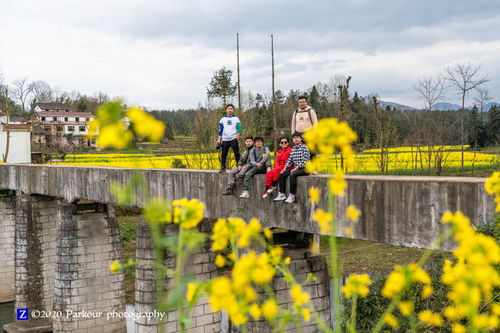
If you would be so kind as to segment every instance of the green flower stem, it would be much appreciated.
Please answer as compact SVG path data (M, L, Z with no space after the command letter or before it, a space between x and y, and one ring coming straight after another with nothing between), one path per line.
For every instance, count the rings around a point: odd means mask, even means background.
M331 230L331 236L329 237L330 253L330 262L332 273L331 273L333 281L333 293L335 312L335 324L334 331L337 333L341 333L341 326L340 297L340 284L338 268L337 255L336 233L335 218L335 197L329 190L328 201L328 210L332 217L332 221L330 222Z
M376 333L380 332L384 325L385 324L384 319L387 315L392 313L399 302L401 298L404 291L406 291L407 287L405 287L394 297L389 305L386 310L380 318L372 332L372 333Z
M156 291L156 300L157 308L161 309L161 301L164 294L164 278L167 272L165 272L164 257L164 252L161 245L161 241L163 237L162 228L162 224L156 223L149 223L153 241L155 257L154 262L155 287ZM163 330L164 325L165 323L161 320L159 329Z
M183 264L184 259L183 234L184 234L183 229L179 223L179 230L178 237L176 267L175 274L176 288L181 288L182 278L184 263ZM179 297L177 302L178 318L181 333L184 333L186 329L185 327L185 323L184 306L183 301L184 297Z
M403 294L407 289L411 287L411 282L409 285L404 287L393 299L386 310L377 323L377 324L371 333L378 333L382 328L384 324L384 319L386 315L391 314L399 302ZM442 234L431 244L431 248L437 247L454 232L451 229L446 232ZM426 250L422 256L417 263L417 266L421 267L427 261L431 254L433 250Z
M412 313L411 312L409 320L410 330L411 332L415 332L416 333L417 325L415 313L413 310Z
M357 294L354 294L353 297L351 305L351 313L350 320L349 329L351 333L355 333L356 331L356 320L357 302Z

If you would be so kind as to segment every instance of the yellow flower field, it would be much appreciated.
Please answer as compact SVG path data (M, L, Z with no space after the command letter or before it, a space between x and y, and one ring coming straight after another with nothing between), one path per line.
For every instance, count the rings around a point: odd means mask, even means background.
M461 153L458 146L437 146L435 147L422 147L418 150L413 147L404 147L390 148L387 154L382 156L379 151L371 149L355 155L353 159L348 162L343 161L339 155L332 156L329 161L319 172L335 172L345 162L344 169L347 173L361 174L366 173L380 173L384 164L384 170L389 173L397 173L406 174L414 171L439 170L453 170L461 167ZM205 169L220 169L219 154L215 153L207 154L199 154L156 156L152 154L128 154L86 154L68 155L63 162L55 162L51 164L90 166L106 166L130 168L176 168ZM483 169L500 168L500 157L496 155L466 151L464 155L466 169ZM234 159L231 153L228 159L232 168L235 164Z

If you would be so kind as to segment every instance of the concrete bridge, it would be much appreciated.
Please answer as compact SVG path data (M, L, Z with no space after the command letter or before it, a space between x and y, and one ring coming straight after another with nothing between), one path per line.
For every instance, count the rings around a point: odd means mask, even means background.
M119 168L24 165L0 164L0 240L0 302L15 299L15 307L41 311L45 316L16 321L6 327L7 332L37 331L102 332L125 331L124 318L106 316L114 311L119 313L124 311L124 276L110 274L108 267L113 260L121 258L120 235L113 209L114 199L109 192L109 185L113 180L125 184L136 170ZM346 196L336 200L337 236L344 236L343 227L347 225L343 213L349 204L354 204L364 212L359 222L355 225L353 237L377 242L425 248L430 247L432 242L444 229L440 222L440 216L446 210L462 210L476 224L492 221L494 216L494 200L484 192L484 178L364 176L349 176ZM173 170L148 169L142 170L152 195L172 199L183 198L197 198L206 203L206 218L237 216L247 218L258 217L266 227L275 227L316 234L319 228L310 220L311 207L307 202L307 189L312 185L326 190L326 176L300 177L297 196L298 203L291 205L264 200L259 196L263 191L263 176L255 177L251 189L252 196L249 200L221 196L227 179L214 171L177 169ZM153 271L148 262L154 258L148 226L139 221L137 232L137 258L144 261L136 267L136 311L142 313L154 310L155 301ZM319 277L315 285L309 287L319 313L327 320L329 311L328 280L324 264L320 258L305 258L301 253L293 253L293 270L305 279L306 272L314 272ZM215 267L213 254L209 252L210 244L206 244L193 257L186 269L200 279L208 279L223 273ZM221 314L211 312L206 299L202 299L193 313L194 332L221 332ZM136 332L157 332L157 320L141 317L136 322ZM285 283L277 279L275 285L280 303L288 302ZM168 313L165 331L174 332L178 329L175 313ZM254 322L249 331L264 330L264 323ZM82 318L85 313L102 313L102 317ZM176 264L174 257L167 257L166 265ZM449 242L442 245L442 249L451 249L454 245ZM134 205L141 207L143 203L140 197ZM321 207L326 201L324 190ZM314 326L310 326L306 331L314 331Z

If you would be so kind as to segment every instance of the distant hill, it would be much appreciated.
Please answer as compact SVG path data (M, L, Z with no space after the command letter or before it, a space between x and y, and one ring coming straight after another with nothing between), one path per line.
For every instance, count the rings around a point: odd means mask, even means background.
M488 111L489 111L491 107L495 106L499 107L500 105L500 103L496 102L490 102L486 104L483 109L483 112Z
M412 110L416 109L410 106L397 103L394 102L382 101L383 100L379 101L379 105L383 108L385 108L388 106L392 108L398 109L402 111L411 110Z
M461 105L451 103L443 102L438 102L432 106L432 110L448 111L450 110L457 111L461 109ZM380 107L385 108L388 106L392 108L398 109L403 111L410 110L415 110L416 108L406 105L387 101L379 100ZM492 106L500 106L500 103L496 102L489 102L483 107L483 112L489 111ZM366 103L370 103L372 101L366 96L364 99ZM466 106L465 109L472 109L472 106Z
M432 107L433 110L441 110L445 111L450 110L460 110L461 108L461 106L460 105L444 102L439 102L435 104ZM467 106L466 109L468 108Z

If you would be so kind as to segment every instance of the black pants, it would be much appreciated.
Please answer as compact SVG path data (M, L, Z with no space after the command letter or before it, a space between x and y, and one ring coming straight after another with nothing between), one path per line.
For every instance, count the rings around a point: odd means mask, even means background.
M239 147L238 141L236 138L230 141L222 141L221 146L222 150L221 163L221 169L226 169L226 163L227 157L229 150L230 146L232 148L236 161L237 164L240 158Z
M302 176L308 175L304 168L300 168L293 172L289 170L282 174L280 174L278 182L279 182L279 191L282 193L286 193L286 180L289 176L290 178L290 193L295 195L296 194L297 186L297 177Z

